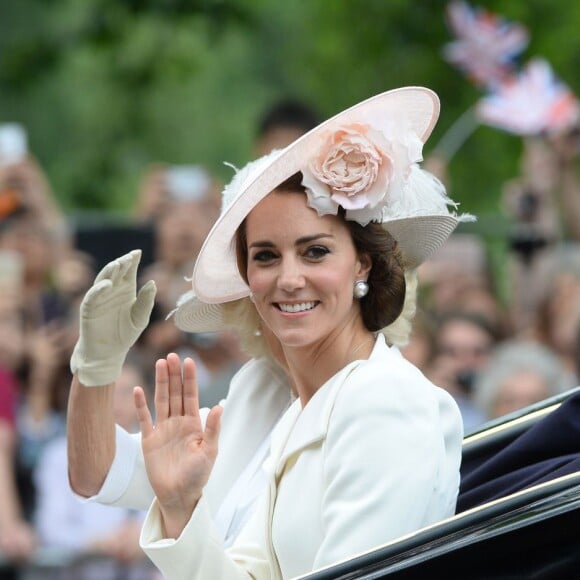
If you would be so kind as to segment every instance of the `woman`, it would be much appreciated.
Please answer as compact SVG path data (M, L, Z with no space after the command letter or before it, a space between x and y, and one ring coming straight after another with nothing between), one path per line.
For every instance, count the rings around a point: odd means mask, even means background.
M253 334L274 337L279 350L276 355L288 374L298 397L276 427L271 446L269 486L260 507L233 547L226 552L214 538L203 491L216 457L221 409L215 406L202 429L198 408L194 363L171 354L156 364L156 425L154 429L142 388L135 391L147 471L156 496L141 535L141 545L167 578L285 578L300 575L369 549L453 514L458 490L462 435L460 413L449 395L432 384L394 348L389 347L381 330L392 325L408 335L415 296L414 269L446 239L461 218L447 211L450 203L441 184L418 167L422 146L437 119L438 98L428 89L406 87L376 96L330 119L281 151L270 154L239 172L225 193L227 205L205 241L194 268L192 283L196 299L182 301L176 315L182 319L199 310L198 299L217 308L248 296L253 304L244 320L254 315Z

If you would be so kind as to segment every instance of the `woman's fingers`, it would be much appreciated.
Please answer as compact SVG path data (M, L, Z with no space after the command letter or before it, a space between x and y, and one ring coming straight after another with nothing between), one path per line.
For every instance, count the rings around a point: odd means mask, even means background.
M157 422L165 420L169 417L170 408L169 397L169 374L167 366L167 361L164 359L160 359L156 362L155 371L155 405Z
M142 437L148 437L153 431L153 427L152 418L147 403L144 391L142 387L135 387L133 392L134 396L134 401Z
M185 359L182 370L180 358L176 353L170 353L166 359L159 359L156 364L156 379L155 402L156 414L158 423L171 417L186 416L194 417L199 423L199 404L196 365L194 361L189 357Z
M189 357L184 360L183 371L183 406L184 414L195 417L199 417L199 403L197 379L196 367L194 361Z
M181 363L179 356L175 353L171 353L166 357L168 371L169 383L169 414L172 416L179 416L183 414L183 385Z
M216 405L211 410L207 417L204 435L204 442L214 454L217 454L219 436L221 424L221 418L223 411L223 407Z

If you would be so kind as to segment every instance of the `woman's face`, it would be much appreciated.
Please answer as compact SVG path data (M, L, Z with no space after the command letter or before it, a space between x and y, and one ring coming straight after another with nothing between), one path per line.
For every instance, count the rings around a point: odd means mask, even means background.
M342 331L350 332L361 323L360 305L353 298L353 283L359 279L366 279L370 268L370 261L366 256L358 257L348 227L336 216L319 217L306 203L306 195L298 192L274 192L266 197L249 215L246 222L248 261L247 277L256 308L264 322L284 345L295 347L306 346L339 335Z

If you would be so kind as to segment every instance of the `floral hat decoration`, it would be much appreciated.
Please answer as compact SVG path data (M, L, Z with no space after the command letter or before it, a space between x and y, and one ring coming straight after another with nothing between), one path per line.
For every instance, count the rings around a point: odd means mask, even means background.
M310 131L282 150L275 151L249 164L237 173L224 191L222 212L207 237L197 258L192 277L192 291L185 295L176 309L176 321L179 326L190 330L203 319L207 321L209 312L214 322L220 319L218 309L208 307L249 296L249 289L238 272L235 247L236 231L253 208L276 187L298 172L302 173L309 206L320 215L337 215L339 207L345 208L345 218L365 225L372 221L379 222L398 241L406 268L415 268L437 250L461 221L474 221L474 217L468 214L458 215L448 208L457 206L446 194L444 186L433 176L419 167L424 143L431 133L439 114L439 99L433 91L420 87L404 87L374 96L338 114Z

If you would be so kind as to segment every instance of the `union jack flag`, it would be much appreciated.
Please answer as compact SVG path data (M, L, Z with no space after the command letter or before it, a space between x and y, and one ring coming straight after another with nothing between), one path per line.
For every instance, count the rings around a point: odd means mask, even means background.
M473 8L465 2L457 0L447 4L446 14L448 26L457 39L444 46L443 53L446 60L461 70L475 85L489 87L501 82L512 72L517 57L527 46L529 39L527 29L520 24L512 23L497 15L480 8Z
M573 127L580 120L580 103L570 89L556 77L549 64L544 59L532 59L519 74L513 76L498 86L488 95L479 100L476 106L476 114L481 122L518 135L532 135L544 133L559 133Z

